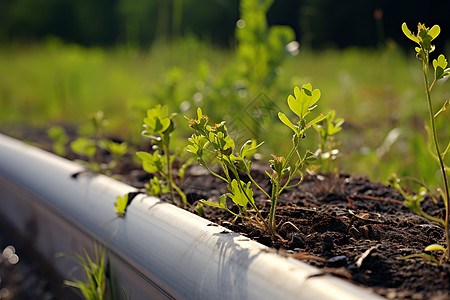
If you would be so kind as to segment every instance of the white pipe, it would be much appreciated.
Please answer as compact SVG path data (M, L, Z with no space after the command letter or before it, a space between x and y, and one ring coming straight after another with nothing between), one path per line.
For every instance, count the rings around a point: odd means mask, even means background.
M321 271L297 260L279 255L260 244L218 226L211 226L211 222L150 196L138 195L128 208L125 218L116 218L113 207L117 195L121 196L136 189L105 176L82 173L74 179L71 175L84 169L79 165L0 134L0 214L11 222L24 234L30 235L36 246L49 260L53 260L58 271L66 276L72 267L64 259L53 259L56 252L77 253L84 247L92 248L93 239L108 245L109 258L119 285L131 292L132 299L359 299L383 299L364 289L335 277L327 276L309 276L321 273ZM30 228L34 230L34 234L29 234Z

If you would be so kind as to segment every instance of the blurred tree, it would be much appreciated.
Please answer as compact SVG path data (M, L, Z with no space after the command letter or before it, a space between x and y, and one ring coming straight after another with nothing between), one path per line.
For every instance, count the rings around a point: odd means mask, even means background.
M48 35L57 36L66 41L90 45L113 45L117 43L125 43L137 46L147 46L157 39L167 39L190 34L226 46L235 44L235 24L239 17L239 0L87 0L0 0L0 42L38 40ZM323 0L275 0L267 13L268 25L288 25L295 30L297 39L305 46L314 48L360 46L377 46L385 37L402 43L406 43L401 34L400 26L404 20L412 27L420 21L430 25L439 24L443 29L450 28L450 19L447 15L450 10L450 1L442 0L420 1L416 0L368 0L364 1L352 0L345 1ZM443 30L440 39L450 38L450 30Z

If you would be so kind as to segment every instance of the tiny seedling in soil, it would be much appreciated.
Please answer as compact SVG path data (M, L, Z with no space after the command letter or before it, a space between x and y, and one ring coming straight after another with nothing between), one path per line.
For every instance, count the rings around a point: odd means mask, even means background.
M125 141L120 143L103 137L104 130L107 124L107 120L105 119L102 111L99 111L92 116L89 124L83 128L79 137L70 143L71 150L76 154L87 158L87 161L79 161L91 170L98 173L102 173L107 175L111 175L124 155L128 152L128 145ZM65 146L68 142L68 137L63 127L55 126L48 130L48 135L53 141L53 148L56 153L64 156L66 153ZM106 151L112 156L108 163L103 163L101 151Z
M49 128L47 132L48 135L53 142L52 148L55 154L56 154L63 157L66 156L66 150L65 148L69 140L68 136L64 128L60 126L54 126L50 128Z
M226 182L229 192L221 196L218 203L202 200L204 204L224 209L237 217L241 217L245 221L249 221L275 235L277 228L275 220L276 209L279 196L284 190L299 185L303 178L302 171L305 165L314 158L313 152L307 150L301 155L300 150L301 141L305 138L305 131L314 125L327 118L327 115L320 114L308 122L306 117L311 113L320 97L320 93L318 89L313 90L311 84L306 84L301 87L294 88L294 96L290 95L287 100L289 107L298 117L298 122L293 122L282 112L278 112L279 119L293 131L292 140L292 148L285 157L273 155L270 164L272 172L266 172L271 181L271 191L264 190L253 178L251 172L252 161L250 159L262 143L258 144L253 140L249 140L241 146L240 150L236 152L236 146L234 140L228 134L227 128L224 121L213 126L208 124L209 118L203 114L201 108L197 109L197 118L189 120L189 126L196 132L189 138L190 144L187 148L189 152L194 153L197 157L199 164L206 168L210 173ZM267 218L263 217L254 200L252 185L259 189L271 202L270 211ZM208 166L206 157L207 153L212 153L219 163L223 172L223 176L215 172ZM227 207L227 198L231 199L238 208L238 212L233 211ZM289 185L296 174L300 174L300 178L297 183ZM250 181L245 182L241 179L242 171ZM247 209L250 204L252 210Z
M107 281L106 272L106 261L105 257L106 255L104 250L100 251L96 245L95 250L95 257L92 259L84 248L83 254L75 254L75 257L71 258L74 262L78 264L83 274L84 280L77 280L70 281L67 280L63 282L68 286L77 289L86 300L100 300L105 299L106 285Z
M137 152L137 156L142 160L143 169L147 172L155 175L150 181L147 187L148 192L153 195L158 195L168 192L172 203L175 203L174 190L177 192L181 199L181 206L186 207L187 203L187 197L176 184L173 179L172 168L172 164L176 156L171 153L170 142L171 134L175 129L175 124L172 119L176 114L169 114L167 106L156 105L156 107L147 111L147 116L144 120L144 130L141 135L150 138L153 142L153 147L154 151L152 154L147 152Z
M344 122L344 118L339 118L335 119L336 114L335 110L331 110L325 119L313 125L319 136L319 146L315 154L318 160L317 164L320 165L320 169L324 172L335 172L338 170L334 164L336 159L339 154L338 146L335 140L335 135L342 130L342 125Z
M402 23L402 32L411 40L418 44L418 47L414 47L417 53L417 58L422 61L422 69L424 78L426 98L428 106L429 122L427 130L432 147L434 151L430 152L433 158L438 162L442 177L444 188L441 193L446 208L444 224L446 239L446 247L435 245L428 247L425 251L438 250L444 252L439 262L449 261L450 257L449 217L450 211L450 199L448 181L447 177L450 172L450 168L445 163L444 159L450 148L450 142L442 153L438 136L435 119L443 113L447 108L449 102L445 101L441 108L435 114L431 94L432 90L436 82L450 75L447 68L448 63L444 55L439 55L438 58L433 60L432 64L434 68L434 77L431 83L429 69L430 61L429 54L435 50L435 46L430 43L440 34L440 28L437 24L430 28L419 22L417 34L413 34L408 28L406 23ZM416 202L412 202L417 213L421 213L420 203Z

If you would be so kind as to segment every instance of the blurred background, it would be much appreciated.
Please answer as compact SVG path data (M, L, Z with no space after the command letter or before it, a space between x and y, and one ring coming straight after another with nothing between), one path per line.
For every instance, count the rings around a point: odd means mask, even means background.
M425 179L434 184L439 183L439 171L428 154L425 124L427 112L420 62L415 58L414 45L402 35L401 24L405 21L414 32L418 22L441 25L441 34L436 40L436 54L446 53L450 34L450 1L324 0L95 0L0 0L0 130L10 133L24 125L44 129L55 124L79 126L87 121L92 113L102 110L109 121L109 134L137 145L143 142L140 133L146 110L158 104L165 104L178 115L177 145L181 148L186 145L189 133L184 116L194 116L198 105L216 121L226 120L231 128L243 140L253 136L259 141L266 140L264 152L282 154L290 144L290 132L276 117L278 111L289 112L285 101L295 86L310 82L323 93L317 110L326 112L334 108L337 117L346 119L343 128L336 138L336 146L341 151L332 170L362 173L375 180L386 181L393 172ZM444 82L435 86L434 97L437 107L441 106L441 100L450 97L450 86ZM450 139L448 111L439 118L440 134L444 141ZM312 131L304 148L317 149L318 137Z
M188 35L192 35L223 47L233 47L236 43L234 36L235 24L239 17L239 0L97 0L93 1L85 0L74 1L66 0L0 0L0 39L3 43L18 42L36 42L51 36L57 37L64 41L83 45L109 47L126 44L141 47L148 47L156 40L166 40ZM359 1L355 0L342 1L322 0L276 0L267 12L268 24L288 25L294 29L298 41L303 45L314 48L332 47L343 48L351 46L377 47L387 39L393 39L404 44L399 27L405 21L410 24L421 22L437 24L445 28L449 27L450 21L448 17L450 2L443 0L438 1L376 0Z

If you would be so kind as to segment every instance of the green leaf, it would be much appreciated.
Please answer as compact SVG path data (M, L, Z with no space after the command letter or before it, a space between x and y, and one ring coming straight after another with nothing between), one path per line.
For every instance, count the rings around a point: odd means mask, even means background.
M224 194L220 197L219 202L220 203L216 203L205 200L200 200L200 202L201 202L208 205L215 207L224 209L228 210L226 203L227 196L229 196L229 194Z
M300 90L297 85L294 89L294 96L290 95L288 97L288 104L291 110L296 114L302 119L314 108L315 103L319 100L320 96L320 90L317 89L312 91L312 87L310 83L303 85Z
M155 108L147 110L147 116L144 120L145 133L152 134L163 134L166 130L171 129L171 124L173 129L172 121L171 118L175 115L168 115L168 108L166 105L162 106L158 104Z
M308 128L313 125L316 124L321 121L327 118L328 114L326 115L325 116L322 112L321 114L312 120L308 123L306 124L305 128Z
M88 138L84 137L79 137L70 144L72 151L79 155L84 155L89 157L93 157L94 156L96 151L96 147L94 141Z
M433 60L433 66L435 70L435 80L438 80L450 74L450 73L445 71L445 68L446 70L448 64L446 59L444 55L440 54L438 58Z
M54 152L59 155L61 156L65 156L66 155L66 151L65 147L68 142L69 139L64 128L60 126L52 126L47 132L48 136L52 139L53 143L52 147Z
M412 33L407 26L408 25L404 22L402 25L402 30L406 37L407 37L413 41L419 44L420 44L420 42L418 38L414 35Z
M264 142L259 143L261 144L256 144L256 140L252 139L247 141L242 145L242 146L239 154L242 159L253 156L256 152L256 149L261 146Z
M235 204L245 208L250 200L250 201L254 202L253 197L253 191L251 188L251 184L250 180L246 185L243 181L240 181L240 186L235 178L234 180L233 178L232 183L228 185L228 188L232 194L229 194L229 196Z
M128 145L126 142L118 143L108 139L101 139L99 145L100 143L100 148L110 152L114 157L118 157L118 158L123 156L127 153L128 149Z
M435 39L440 33L440 27L438 25L434 25L428 32L428 34L431 38L431 41Z
M428 246L423 250L426 251L444 251L445 253L446 249L446 248L438 244L433 244Z
M152 154L145 152L137 152L136 154L142 161L143 168L146 172L151 173L159 172L164 173L164 161L163 157L159 154L159 151L156 151Z
M278 115L279 119L286 125L294 131L294 133L297 133L298 131L298 126L293 125L293 124L284 113L279 112Z
M427 259L431 261L437 265L439 265L439 261L437 259L430 255L425 253L420 253L418 254L413 254L402 257L399 259L405 259L418 258L422 258Z
M124 217L125 215L125 211L127 207L128 203L128 194L127 194L122 197L121 196L117 196L117 202L114 203L115 208L114 210L116 213L118 217Z

